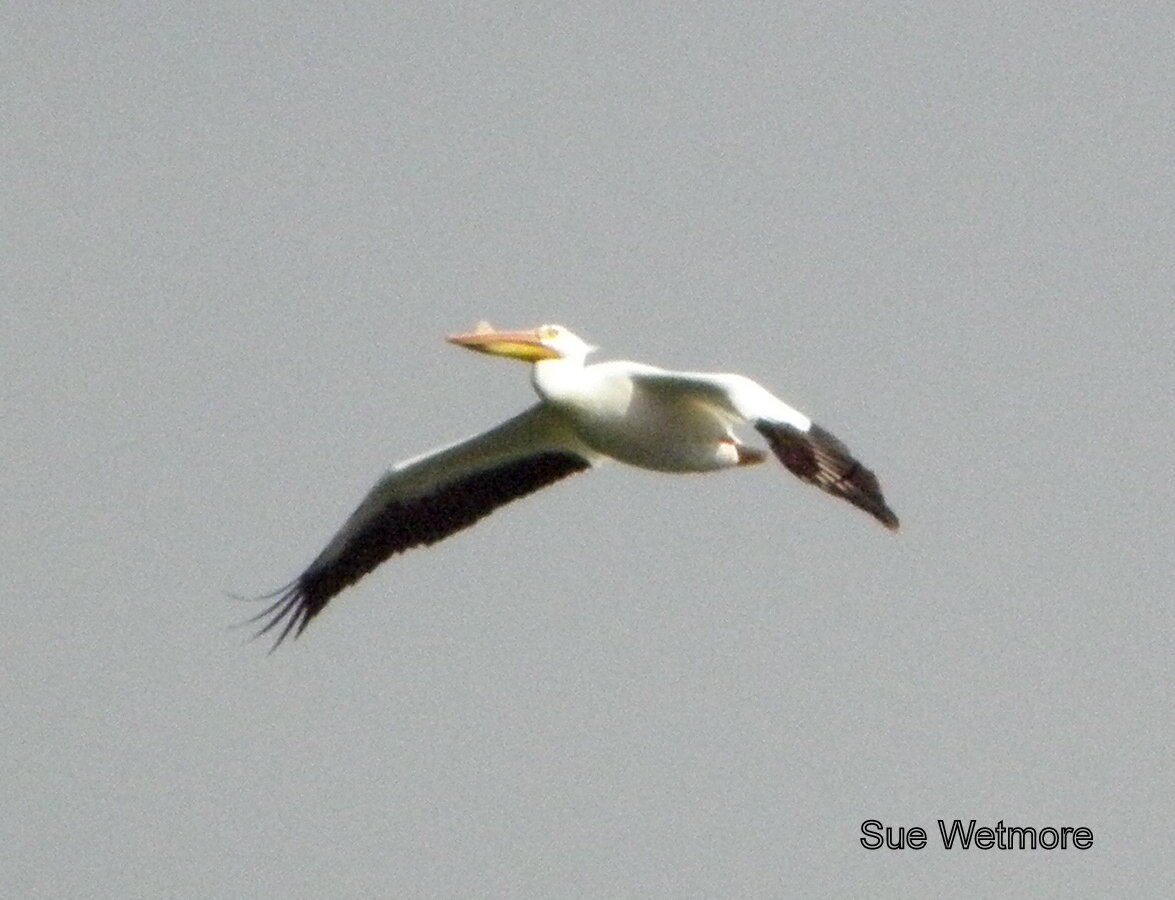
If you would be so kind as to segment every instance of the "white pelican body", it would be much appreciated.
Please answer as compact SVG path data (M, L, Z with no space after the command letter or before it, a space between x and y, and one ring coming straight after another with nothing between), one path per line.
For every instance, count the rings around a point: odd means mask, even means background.
M517 416L480 435L396 465L376 485L312 564L257 618L273 616L260 633L282 626L275 647L293 630L296 637L333 596L396 553L421 544L430 544L466 527L505 503L608 459L663 472L704 472L761 462L767 454L738 440L731 428L738 423L754 426L783 464L801 478L864 509L893 531L899 522L885 502L875 475L855 460L837 439L750 379L740 375L673 372L638 363L618 361L584 365L592 347L561 326L545 326L526 332L497 332L484 325L478 331L448 339L462 347L533 362L532 381L541 401Z
M546 403L562 411L582 439L600 454L638 467L667 472L703 472L762 460L762 455L737 441L731 429L734 424L763 417L769 410L775 419L805 430L812 424L806 417L782 403L751 380L738 375L672 372L643 364L616 360L587 366L571 357L535 364L533 381L537 391Z

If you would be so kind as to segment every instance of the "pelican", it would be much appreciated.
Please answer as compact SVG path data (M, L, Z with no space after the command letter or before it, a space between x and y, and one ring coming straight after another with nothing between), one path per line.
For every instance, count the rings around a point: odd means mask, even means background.
M532 384L540 399L534 406L481 434L397 464L377 482L327 545L295 581L264 598L277 600L250 621L269 619L257 636L278 630L274 649L292 632L297 638L333 597L396 553L436 542L470 526L499 507L609 459L652 470L673 473L701 473L761 463L768 453L739 441L731 427L744 423L759 433L781 464L801 479L864 510L890 530L898 529L899 520L887 505L875 475L856 460L836 437L747 377L735 374L676 372L626 360L586 364L587 354L596 349L562 326L546 325L527 331L496 331L483 322L474 332L448 337L449 342L478 352L530 362Z

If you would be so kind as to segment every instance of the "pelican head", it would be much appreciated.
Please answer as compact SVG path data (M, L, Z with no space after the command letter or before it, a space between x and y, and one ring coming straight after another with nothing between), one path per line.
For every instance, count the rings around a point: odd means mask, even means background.
M497 331L483 321L473 332L448 337L449 342L476 351L535 363L551 359L582 359L595 348L585 342L565 327L557 325L543 325L535 329L522 331Z

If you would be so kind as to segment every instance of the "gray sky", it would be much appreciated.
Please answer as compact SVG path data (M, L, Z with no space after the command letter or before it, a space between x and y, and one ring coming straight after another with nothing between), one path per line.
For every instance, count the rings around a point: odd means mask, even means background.
M7 50L0 55L3 494L4 821L0 855L4 884L24 897L857 896L1154 896L1172 881L1172 507L1175 65L1170 4L1057 4L1051 9L939 4L786 4L529 6L499 4L207 5L167 13L151 4L33 4L3 12ZM880 477L904 528L896 537L773 466L690 479L608 467L519 503L448 543L394 560L342 596L300 640L273 655L230 626L255 608L224 595L267 591L299 573L388 464L490 425L532 401L525 368L443 344L482 317L506 327L561 321L614 357L752 375L841 437ZM1092 828L1094 849L1050 853L940 850L937 818ZM865 851L857 841L865 818L931 830L925 851Z

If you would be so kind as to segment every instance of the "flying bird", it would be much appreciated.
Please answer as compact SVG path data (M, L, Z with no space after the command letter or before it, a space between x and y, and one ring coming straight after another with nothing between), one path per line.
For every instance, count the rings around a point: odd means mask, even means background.
M837 438L748 378L737 374L677 372L625 360L586 364L587 355L595 349L563 326L547 325L528 331L496 331L483 322L474 332L448 337L449 342L478 352L530 362L532 384L540 399L534 406L482 434L397 464L379 480L319 555L294 582L265 598L277 600L250 621L269 619L257 636L278 630L274 649L292 632L296 638L333 597L394 554L449 537L511 501L610 459L647 469L673 473L705 472L761 463L768 454L737 439L731 427L744 423L757 431L783 466L801 479L864 510L893 531L899 520L887 505L875 474L857 461Z

